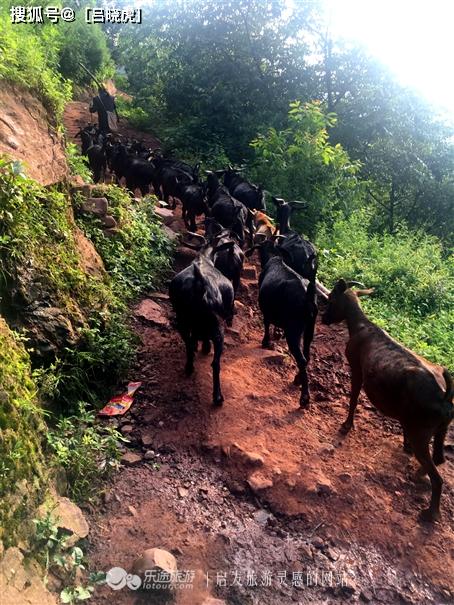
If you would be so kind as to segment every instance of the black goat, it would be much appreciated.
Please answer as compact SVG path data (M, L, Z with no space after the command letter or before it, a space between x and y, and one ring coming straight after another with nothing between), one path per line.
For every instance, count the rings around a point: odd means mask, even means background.
M176 315L177 328L186 345L186 362L185 371L187 375L192 375L194 368L194 357L198 342L203 341L203 352L208 354L210 350L210 342L213 342L214 354L212 365L213 371L213 404L217 406L222 405L223 399L220 383L220 361L223 350L224 334L222 318L231 324L233 316L233 309L234 295L232 284L214 265L211 260L200 254L190 265L175 276L170 283L169 291L170 299Z
M276 220L280 234L284 235L291 232L290 223L290 217L292 213L295 209L302 209L308 206L307 205L306 202L297 201L287 202L281 198L277 198L273 196L271 199L273 203L276 207Z
M207 174L207 192L208 204L211 209L211 216L223 227L236 233L241 244L244 240L245 227L248 219L248 210L242 203L231 196L225 187L220 184L217 175L213 172L209 171Z
M93 144L97 133L95 126L89 125L83 128L82 128L76 133L75 138L80 137L81 139L81 155L86 156L88 150Z
M318 310L316 296L315 269L309 280L303 278L286 264L279 251L274 246L272 241L268 240L246 252L249 256L255 248L259 249L262 270L259 279L259 305L263 314L264 324L264 334L262 345L265 349L270 347L270 324L283 329L289 349L297 364L299 370L293 383L301 385L300 407L306 407L309 403L309 388L306 368L310 357L310 346L313 338ZM304 336L303 353L301 349L301 340Z
M286 263L294 270L306 279L310 279L314 272L316 273L318 264L317 251L312 243L290 229L290 216L294 208L306 206L305 202L286 202L282 199L273 197L272 200L277 209L277 220L280 234L276 239L276 244L283 252Z
M230 165L224 174L224 183L232 196L244 204L244 206L250 210L257 210L266 211L265 196L262 185L256 185L251 183L245 179L238 173L238 169L234 169ZM252 246L252 241L254 233L254 226L253 217L248 212L247 225L250 235L250 243Z
M208 207L205 200L206 190L205 186L201 184L192 184L182 185L177 176L177 197L182 201L182 217L188 230L195 232L196 230L196 217L204 214L208 214Z
M201 250L204 249L204 255L210 258L219 271L232 282L235 296L240 283L240 278L244 260L244 254L240 246L237 234L225 229L211 217L205 218L205 237L195 233L190 234L199 240L199 245L195 246L185 243L191 247Z
M157 178L158 187L162 189L163 199L168 205L170 197L172 197L172 208L176 208L176 200L181 192L181 187L198 183L199 171L199 164L193 167L183 162L169 158L156 157L153 162L157 170Z
M136 189L140 189L142 195L148 194L150 190L150 185L152 185L155 192L158 188L157 181L157 170L154 163L137 156L129 154L125 145L121 143L117 143L114 147L108 148L109 164L116 177L118 184L124 176L126 182L126 186L133 194Z

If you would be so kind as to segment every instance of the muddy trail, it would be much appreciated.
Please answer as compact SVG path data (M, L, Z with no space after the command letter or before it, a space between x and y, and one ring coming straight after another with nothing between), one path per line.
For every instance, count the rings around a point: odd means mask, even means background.
M441 523L421 524L417 515L430 497L429 481L415 478L416 460L404 453L398 424L379 415L361 394L354 430L345 438L338 432L348 408L349 372L344 355L347 332L343 325L330 327L317 323L309 371L312 402L306 411L298 409L299 391L292 383L296 368L282 340L274 340L274 351L261 349L262 324L257 302L257 265L252 261L245 266L232 329L227 329L221 374L225 402L222 408L211 407L211 357L197 352L195 374L187 379L184 374L184 345L172 325L173 314L165 291L145 297L134 309L132 324L141 341L136 365L131 370L129 379L143 381L133 406L125 418L114 422L129 439L122 468L108 485L96 510L90 509L91 533L88 553L90 571L107 571L114 566L130 570L134 560L147 548L161 547L175 554L179 570L189 571L191 582L175 592L175 605L202 605L209 594L232 605L289 605L293 603L454 603L454 436L452 427L447 441ZM126 588L116 591L103 585L97 588L92 603L127 605L146 603L143 596ZM175 271L191 263L194 252L179 248L175 261ZM184 230L179 209L165 221L175 232Z

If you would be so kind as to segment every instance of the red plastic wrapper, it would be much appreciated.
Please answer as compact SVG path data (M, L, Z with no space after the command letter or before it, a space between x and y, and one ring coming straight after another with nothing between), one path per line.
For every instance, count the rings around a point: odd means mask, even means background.
M107 405L99 411L98 415L105 416L109 416L124 415L132 405L134 397L133 396L137 389L141 386L142 382L130 382L127 386L127 392L120 395L115 396L111 398Z

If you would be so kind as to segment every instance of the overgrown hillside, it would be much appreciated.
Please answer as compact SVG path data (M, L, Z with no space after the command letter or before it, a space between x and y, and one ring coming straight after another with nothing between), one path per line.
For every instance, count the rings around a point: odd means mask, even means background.
M119 435L106 433L94 420L94 412L119 385L135 355L136 341L128 326L128 304L145 289L156 289L168 271L173 250L154 212L154 197L137 204L130 195L116 186L86 187L70 173L83 165L72 147L68 170L63 143L61 115L74 87L87 84L84 71L74 76L71 81L64 78L73 71L70 61L83 60L98 77L108 74L111 65L104 36L100 28L83 26L84 31L70 32L65 27L12 25L6 12L2 11L0 45L2 56L0 80L9 92L2 105L6 155L0 156L0 444L1 540L5 548L20 541L42 548L34 538L37 506L45 500L57 477L66 472L67 494L80 502L92 499L99 481L113 468L118 452ZM106 230L102 216L92 215L86 196L104 199L115 227L113 234ZM59 169L52 172L50 163L58 158ZM48 171L42 167L48 156ZM27 116L27 125L19 116Z

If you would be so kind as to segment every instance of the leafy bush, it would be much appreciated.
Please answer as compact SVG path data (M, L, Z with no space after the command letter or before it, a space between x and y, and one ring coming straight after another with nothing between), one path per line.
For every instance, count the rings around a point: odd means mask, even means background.
M120 230L114 238L106 237L98 225L98 221L91 216L86 216L78 223L87 236L93 241L105 264L107 270L113 281L115 290L122 300L129 300L143 290L155 288L170 269L170 260L173 247L161 228L161 224L154 212L154 197L148 196L139 202L134 201L123 189L108 184L94 190L93 195L105 196L109 203L109 210L120 224Z
M5 80L20 85L36 94L55 118L56 123L60 120L65 104L71 98L71 88L70 83L64 80L57 70L56 64L58 49L58 31L51 25L43 25L36 28L30 25L12 25L8 14L2 14L0 18L0 55L2 59L0 63L0 80Z
M0 318L0 495L0 538L7 547L16 538L24 535L29 511L34 508L41 492L45 489L47 478L42 447L45 432L44 415L38 404L36 397L37 387L31 376L30 359L20 339L10 331L3 319Z
M436 362L454 369L454 345L452 341L452 332L454 328L454 256L445 254L438 239L423 233L416 233L403 226L397 234L370 234L368 228L371 218L371 212L363 210L353 214L347 219L338 217L332 229L320 226L317 242L321 255L319 276L330 287L340 277L357 280L375 289L375 296L364 300L363 304L370 317L397 339L410 348Z
M279 197L283 197L287 200L303 200L308 202L308 207L298 220L296 213L293 222L294 227L299 228L314 237L317 223L323 220L329 221L332 213L339 209L348 214L361 204L361 185L357 177L360 163L350 161L347 154L340 145L330 145L327 128L335 126L336 120L335 114L326 114L319 102L304 103L296 101L290 104L287 128L278 132L275 128L269 128L266 134L260 135L250 143L255 151L255 160L251 175L254 181L262 183L267 190Z
M59 69L63 77L67 78L80 85L86 85L91 83L90 76L79 65L81 61L100 81L113 76L114 68L107 45L106 38L100 26L86 23L83 15L80 11L76 16L75 22L62 22L59 26Z
M98 423L94 412L89 411L86 404L80 402L78 412L75 416L59 418L55 428L47 433L48 444L55 457L56 464L64 468L66 472L70 496L80 503L92 500L97 493L101 482L117 467L121 453L118 442L124 440L120 433L114 428Z
M92 183L92 174L90 169L86 162L86 158L80 154L79 148L75 143L68 142L66 145L66 156L69 167L72 174L81 176L86 183Z
M118 95L116 98L116 102L117 110L121 118L127 119L131 126L140 130L144 130L145 131L150 130L151 125L149 115L140 107L136 106L133 102L122 96Z

